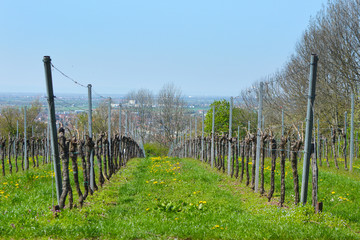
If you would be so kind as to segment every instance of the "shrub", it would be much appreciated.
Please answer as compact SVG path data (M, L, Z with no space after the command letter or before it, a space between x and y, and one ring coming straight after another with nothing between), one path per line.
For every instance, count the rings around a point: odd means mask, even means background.
M166 156L168 154L169 148L158 143L148 143L144 144L144 147L146 154L147 157L152 156Z

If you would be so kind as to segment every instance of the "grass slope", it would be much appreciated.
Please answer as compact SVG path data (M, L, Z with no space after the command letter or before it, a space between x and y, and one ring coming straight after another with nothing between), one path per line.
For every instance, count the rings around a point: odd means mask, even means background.
M52 199L52 179L49 165L41 169L32 169L26 173L17 173L0 180L0 238L50 238L73 239L91 238L114 239L242 239L360 239L359 230L359 199L356 194L360 191L358 175L339 172L340 171L326 168L320 170L320 197L324 202L325 208L323 214L313 214L312 206L296 207L291 204L292 184L291 171L287 168L287 207L280 209L275 205L275 201L269 204L266 198L261 197L236 179L232 179L202 163L192 159L162 158L156 157L147 159L134 159L105 185L103 189L88 198L84 207L71 210L65 209L56 215L51 211ZM265 170L266 178L268 182L269 171ZM269 189L267 181L265 189ZM279 178L276 174L277 183Z

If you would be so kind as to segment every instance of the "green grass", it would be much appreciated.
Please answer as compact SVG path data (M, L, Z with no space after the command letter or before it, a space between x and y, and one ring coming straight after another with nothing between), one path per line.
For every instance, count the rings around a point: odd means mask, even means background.
M314 214L310 203L305 207L296 207L292 205L292 181L290 169L287 165L287 183L286 207L281 209L276 206L278 191L276 191L275 198L271 203L267 203L267 199L256 194L237 179L232 179L225 175L196 160L171 158L151 158L149 159L133 159L100 190L88 198L83 208L65 209L56 215L51 211L52 201L52 178L50 172L51 166L47 165L39 169L31 169L26 173L21 172L0 179L0 189L4 191L0 196L0 238L32 238L87 239L91 238L114 239L239 239L360 239L360 217L358 208L360 200L357 195L360 189L359 182L359 172L350 173L325 167L320 169L320 197L324 203L324 213ZM269 189L269 171L265 170L266 189ZM339 195L350 200L339 201ZM275 180L279 182L278 172Z

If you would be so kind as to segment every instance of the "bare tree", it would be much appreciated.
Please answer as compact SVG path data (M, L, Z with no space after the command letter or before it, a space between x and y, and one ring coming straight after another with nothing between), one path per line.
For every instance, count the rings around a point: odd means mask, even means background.
M328 126L330 125L336 128L341 128L343 124L344 112L350 109L350 93L359 94L360 74L360 0L335 0L329 2L309 23L308 27L304 32L296 46L295 51L280 71L264 79L266 81L263 108L263 112L268 121L276 125L281 124L281 111L283 108L285 115L285 121L288 123L301 123L305 118L308 90L308 80L310 65L310 55L315 53L319 56L316 93L316 105L314 109L315 118L320 118L321 129L325 129L327 135L331 135ZM243 100L246 107L254 106L253 89L249 89L242 93Z
M185 119L184 115L185 111L185 104L181 90L172 84L167 84L162 87L159 93L157 102L159 109L157 118L157 122L160 128L159 129L160 133L156 134L158 141L166 146L170 146L173 141L179 136L180 131L182 131L184 127L185 123Z
M126 98L129 100L135 100L135 104L134 109L137 113L138 118L137 119L137 127L139 130L139 135L143 144L144 143L148 140L146 139L149 134L151 124L153 115L153 107L154 99L153 95L151 91L147 89L140 89L137 91L133 91L128 94Z

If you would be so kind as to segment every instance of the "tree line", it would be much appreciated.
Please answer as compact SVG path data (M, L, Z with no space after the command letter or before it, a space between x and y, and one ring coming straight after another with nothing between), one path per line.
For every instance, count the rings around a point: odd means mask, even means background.
M344 117L345 111L350 111L352 93L357 97L359 93L360 69L360 0L336 0L330 2L319 11L315 17L311 19L307 28L302 35L296 46L295 51L290 58L279 71L261 80L266 83L265 88L263 112L266 117L265 121L281 125L281 113L283 109L286 122L299 124L304 121L305 117L308 89L308 80L310 64L310 56L313 52L319 56L316 86L316 100L314 108L315 119L319 118L322 131L330 135L330 128L342 128L344 124ZM255 83L252 87L241 92L244 108L253 109L257 104L257 91L259 83ZM360 115L358 110L356 116ZM356 98L356 105L359 100Z

